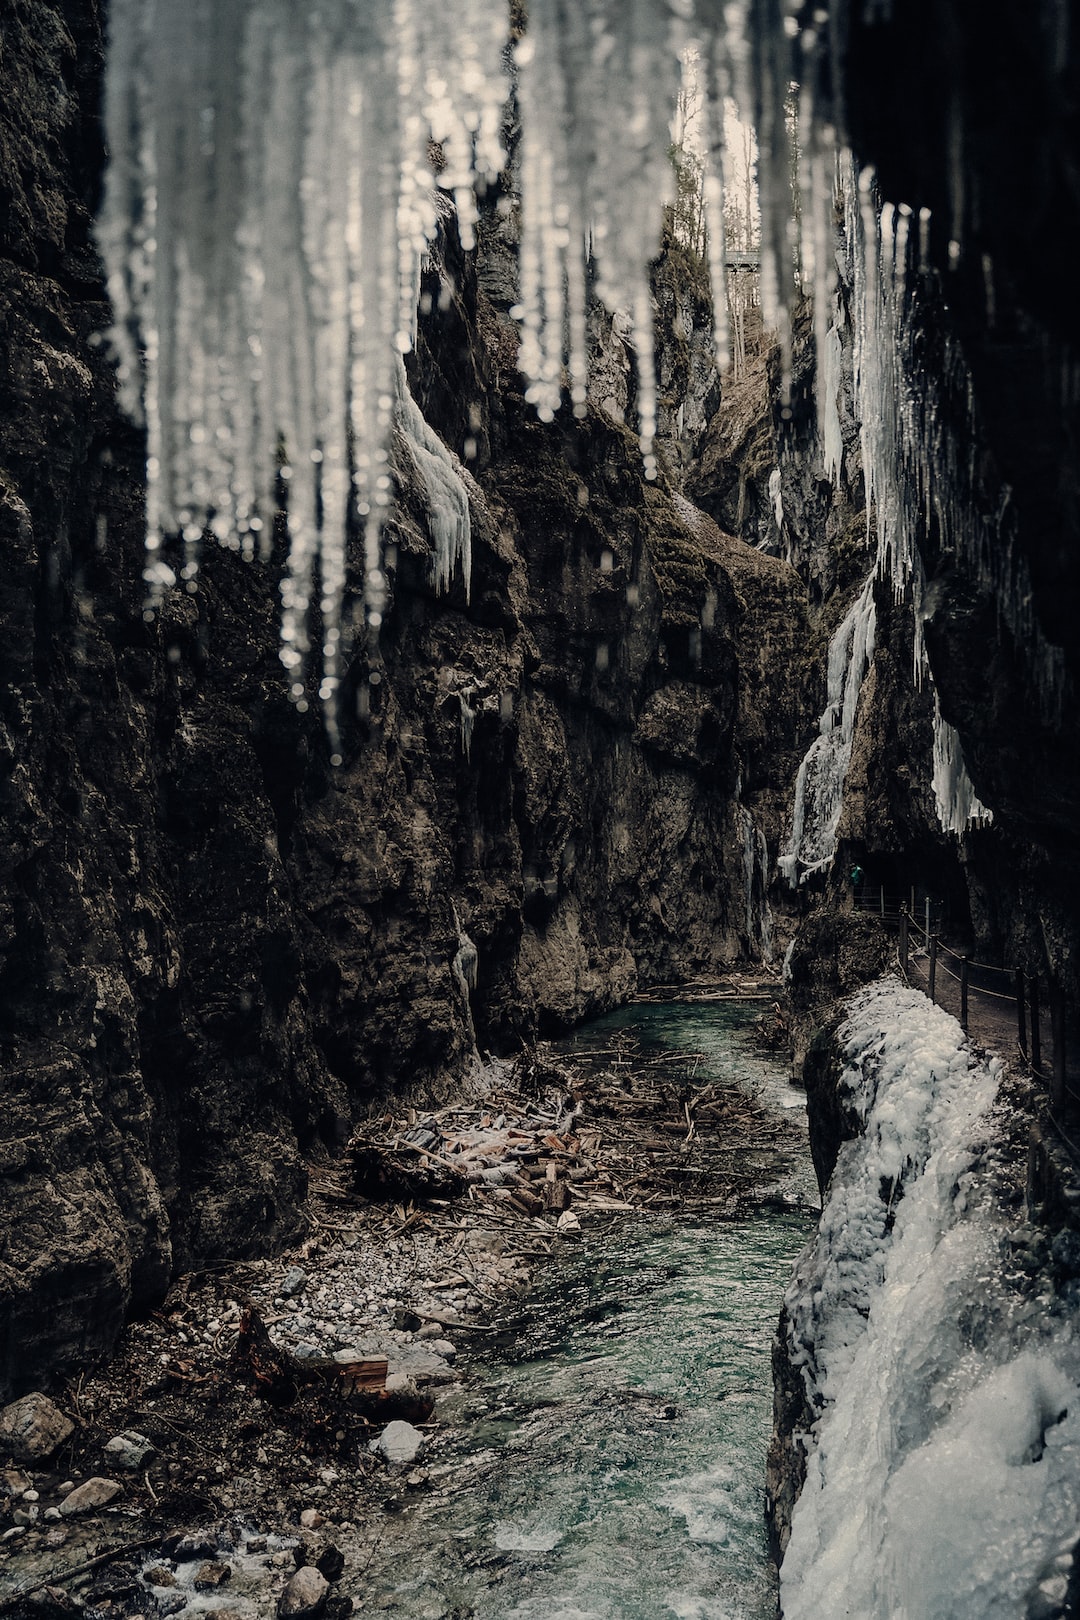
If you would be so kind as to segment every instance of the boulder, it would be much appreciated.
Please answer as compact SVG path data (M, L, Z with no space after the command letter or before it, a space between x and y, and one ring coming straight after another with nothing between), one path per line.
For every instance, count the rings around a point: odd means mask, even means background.
M0 1452L6 1453L17 1461L30 1462L43 1460L52 1456L74 1431L74 1423L42 1392L32 1392L4 1408L0 1415Z
M314 1620L324 1612L330 1588L328 1582L318 1569L309 1565L298 1569L286 1586L278 1602L277 1613L281 1620Z

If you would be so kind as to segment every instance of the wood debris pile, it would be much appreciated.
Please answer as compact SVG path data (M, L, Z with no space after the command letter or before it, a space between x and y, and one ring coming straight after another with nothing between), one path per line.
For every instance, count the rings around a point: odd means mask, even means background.
M619 1032L605 1051L578 1056L543 1046L518 1063L508 1082L482 1102L373 1122L352 1142L353 1191L377 1202L395 1199L444 1205L462 1197L534 1218L571 1211L605 1213L706 1205L734 1214L776 1174L777 1157L792 1140L790 1123L732 1084L696 1084L693 1076L704 1054L645 1054L631 1035Z

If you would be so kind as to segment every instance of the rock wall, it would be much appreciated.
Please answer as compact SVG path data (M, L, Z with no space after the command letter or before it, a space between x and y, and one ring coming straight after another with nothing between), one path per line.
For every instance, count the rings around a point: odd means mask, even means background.
M391 602L378 646L358 643L347 679L341 767L332 771L316 701L303 713L289 703L276 645L281 534L270 563L247 566L226 548L207 550L197 580L169 590L158 614L143 611L141 435L118 415L103 332L109 322L89 227L100 174L101 11L95 0L12 0L5 13L0 98L0 748L0 1062L0 1398L109 1353L125 1311L154 1303L176 1271L281 1245L301 1230L307 1164L345 1138L353 1118L386 1090L434 1090L461 1081L476 1048L504 1051L618 1003L640 984L682 977L762 954L761 901L779 838L781 809L813 712L789 682L809 634L804 586L783 561L756 556L693 508L642 482L637 444L618 418L632 396L632 355L597 315L600 385L586 419L540 424L525 406L515 369L508 254L492 215L479 275L448 238L434 257L427 289L435 294L410 371L413 393L454 452L471 455L472 583L436 593L425 499L404 439L395 450L400 499L388 536ZM704 420L700 345L672 328L664 351L665 423L678 421L680 388ZM696 319L671 275L661 304Z

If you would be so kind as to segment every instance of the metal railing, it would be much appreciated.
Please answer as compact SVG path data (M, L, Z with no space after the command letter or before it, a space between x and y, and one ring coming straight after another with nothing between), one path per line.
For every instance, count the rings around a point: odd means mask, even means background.
M946 945L940 937L945 913L942 903L928 894L918 896L915 890L903 896L861 883L854 893L854 909L874 915L898 933L900 962L905 976L910 980L913 958L923 958L929 998L940 1004L946 981L955 983L961 1026L968 1032L973 1002L1005 1012L1011 1006L1015 1020L1016 1048L1030 1073L1048 1085L1051 1115L1069 1101L1080 1103L1080 1072L1073 1074L1073 1054L1080 1052L1080 1041L1071 1040L1065 999L1060 987L1053 979L1043 980L1014 967L981 962ZM1049 1014L1049 1031L1043 1029L1047 1010Z

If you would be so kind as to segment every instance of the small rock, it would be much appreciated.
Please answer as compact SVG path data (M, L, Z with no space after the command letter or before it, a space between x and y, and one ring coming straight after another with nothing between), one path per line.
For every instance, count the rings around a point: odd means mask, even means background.
M445 1338L432 1340L430 1347L433 1353L440 1355L450 1364L454 1361L456 1354L456 1346Z
M286 1298L292 1298L303 1290L307 1282L307 1274L301 1267L290 1267L287 1272L279 1290L280 1294Z
M411 1309L400 1307L393 1312L393 1324L395 1328L409 1332L415 1332L420 1329L422 1337L421 1318Z
M559 1215L556 1225L556 1232L564 1236L581 1236L581 1225L579 1217L572 1210L565 1210Z
M133 1431L126 1431L113 1437L106 1443L104 1450L113 1466L128 1471L138 1470L152 1459L156 1454L156 1449L148 1438Z
M246 1552L253 1555L265 1553L267 1549L267 1538L264 1536L251 1537L246 1543L245 1548Z
M59 1496L64 1496L75 1488L75 1480L67 1480L57 1484L56 1491Z
M147 1568L143 1573L143 1578L146 1583L154 1587L165 1588L175 1587L177 1583L175 1574L164 1565L154 1565Z
M55 1523L61 1521L61 1515L58 1508L53 1505L45 1509L43 1516L46 1522Z
M422 1340L430 1340L440 1338L443 1332L442 1324L434 1321L429 1321L419 1328L417 1337Z
M389 1463L397 1465L407 1465L413 1463L425 1447L425 1438L414 1426L403 1420L395 1420L386 1426L376 1443L376 1449Z
M20 1524L11 1527L0 1536L0 1541L7 1543L19 1537L23 1536L26 1532L26 1526Z
M34 1392L0 1410L0 1452L7 1453L17 1461L34 1461L50 1458L74 1432L74 1423L42 1392Z
M306 1566L296 1571L286 1586L278 1602L277 1613L281 1620L316 1620L325 1610L329 1593L329 1584L325 1576L314 1566Z
M60 1514L66 1518L89 1512L110 1502L121 1493L122 1487L118 1482L102 1477L93 1477L69 1493L59 1505Z
M231 1566L225 1562L208 1560L202 1564L194 1576L193 1583L196 1590L206 1591L218 1589L229 1581L231 1574Z
M15 1524L28 1527L37 1521L39 1511L35 1504L25 1508L21 1507L15 1509L13 1513L13 1520Z
M321 1528L326 1522L325 1516L315 1508L309 1508L302 1511L299 1517L299 1522L301 1527L308 1530Z
M40 1499L40 1493L30 1487L23 1492L22 1500L27 1503L37 1503Z
M0 1474L0 1490L4 1495L17 1498L23 1497L27 1490L31 1488L31 1478L20 1470L10 1469Z
M56 1549L64 1545L70 1537L70 1530L58 1527L49 1530L44 1536L44 1545L50 1549Z

